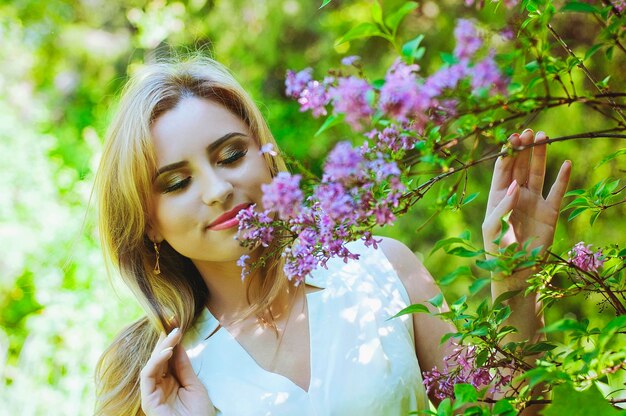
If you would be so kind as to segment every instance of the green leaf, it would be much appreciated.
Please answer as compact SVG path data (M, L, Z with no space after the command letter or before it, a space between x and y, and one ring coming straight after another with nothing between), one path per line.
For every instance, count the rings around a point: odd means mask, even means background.
M449 238L444 239L437 241L437 242L432 249L429 255L431 255L435 252L444 247L457 243L467 243L467 240L461 237L451 237Z
M384 34L379 30L377 26L371 23L366 22L360 24L353 28L347 33L338 41L337 40L336 46L355 39L370 37L375 36L384 36Z
M522 291L520 290L516 290L512 291L508 291L501 294L494 300L493 305L495 307L500 306L507 300L512 298L517 295Z
M437 416L452 416L453 414L452 406L451 401L448 397L441 402L437 408Z
M478 398L478 393L473 385L464 383L454 384L454 392L455 400L454 409L457 409L468 403L472 403L476 402Z
M547 351L550 351L557 347L556 346L556 345L546 342L540 342L536 343L529 346L523 351L526 353L534 354Z
M464 206L468 204L474 200L479 194L479 192L475 192L477 193L473 193L464 198L463 199L462 206Z
M341 123L344 120L345 116L344 114L332 114L326 119L322 125L315 134L314 136L318 136L323 132L331 127Z
M511 403L507 399L503 399L496 402L493 406L492 411L492 415L510 416L517 415L518 413Z
M403 309L389 319L397 318L397 317L409 314L418 313L430 313L429 309L424 305L422 304L413 304Z
M392 13L387 17L386 22L387 26L391 29L392 33L396 33L398 26L407 15L418 7L418 4L415 2L405 2L399 9Z
M415 56L420 44L424 38L424 34L420 34L415 38L405 43L402 47L401 53L404 57L414 59L419 59Z
M583 59L584 61L587 60L595 54L598 50L604 46L602 43L601 43L593 45L590 49L588 49Z
M443 276L442 278L438 280L438 284L444 286L448 285L454 282L457 278L466 276L470 277L473 276L471 269L467 266L460 266L451 272Z
M449 65L454 65L454 64L458 63L458 58L452 54L450 53L440 52L440 56L443 62Z
M583 391L576 390L570 383L565 383L554 388L552 403L544 409L542 414L545 416L586 416L590 415L599 416L619 416L624 414L612 406L603 396L594 383L591 387Z
M323 0L323 2L321 6L318 8L321 9L330 3L333 0Z
M570 221L589 209L588 207L581 207L572 211L568 217L568 219L566 220Z
M440 293L435 296L427 301L429 303L434 306L434 307L439 308L442 306L443 302L443 295L444 294Z
M590 4L574 1L569 1L558 11L563 12L573 12L594 13L599 13L599 10Z
M539 63L535 60L533 60L525 65L526 70L531 73L539 69L540 68Z
M594 168L595 169L603 165L609 161L614 159L625 154L626 154L626 148L622 148L613 153L612 153L601 160Z
M372 13L372 18L374 22L379 24L384 27L382 8L378 0L374 0L371 11Z
M576 189L578 190L573 190L568 192L564 195L565 197L574 196L578 196L584 194L586 191L583 189Z
M470 294L474 295L486 286L491 282L491 278L483 278L475 280L469 287Z
M484 253L484 250L470 250L466 248L461 246L458 246L448 250L447 251L448 254L460 257L474 257L480 255Z

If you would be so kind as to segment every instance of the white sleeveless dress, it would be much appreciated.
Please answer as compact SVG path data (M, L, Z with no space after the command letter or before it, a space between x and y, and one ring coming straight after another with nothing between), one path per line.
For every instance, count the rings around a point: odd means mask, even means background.
M360 241L349 245L350 250L361 255L359 260L345 263L340 259L332 259L327 263L328 269L317 269L306 279L306 283L324 289L307 294L310 338L311 379L308 392L302 389L286 377L264 370L224 328L216 329L220 323L206 308L185 336L183 343L196 373L205 386L219 415L232 416L264 415L325 416L335 415L384 416L407 415L412 411L428 409L428 402L414 348L413 328L410 316L388 319L410 304L406 290L382 251L366 247Z

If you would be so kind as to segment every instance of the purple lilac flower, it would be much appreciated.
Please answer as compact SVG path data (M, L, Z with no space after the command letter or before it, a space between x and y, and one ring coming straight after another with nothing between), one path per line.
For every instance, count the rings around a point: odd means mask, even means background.
M301 105L300 110L302 112L309 110L311 110L314 117L324 116L328 113L325 106L330 102L330 98L325 86L321 83L317 81L310 81L303 90L302 90L298 99L298 103Z
M369 136L372 139L377 138L376 145L381 151L391 150L389 151L396 152L402 150L408 150L412 148L418 140L416 137L404 131L402 131L395 125L391 125L384 128L383 131L373 130Z
M416 73L419 69L419 65L406 65L399 57L388 71L385 78L385 83L381 89L380 93L379 104L380 109L387 114L399 120L407 120L410 115L416 111L425 110L428 105L428 100L424 100L420 97L418 87Z
M355 209L351 195L347 193L346 189L341 184L336 182L330 183L322 183L315 189L314 196L319 202L320 208L332 221L345 220L355 213Z
M264 184L261 186L263 193L262 203L265 209L277 212L280 219L286 220L295 217L298 213L303 200L303 194L299 186L301 175L292 175L287 172L279 172L270 184Z
M341 61L341 64L345 66L351 66L361 59L360 56L353 55L353 56L344 57Z
M588 272L596 273L599 268L603 267L605 260L602 254L602 250L600 249L595 252L590 251L591 245L585 245L585 243L581 241L575 245L569 253L569 262L583 271Z
M288 97L298 98L307 85L312 79L313 68L307 68L296 73L294 71L288 70L286 76L285 84L286 88L285 92Z
M457 24L454 30L454 34L456 41L456 46L453 55L460 59L468 59L473 57L478 49L482 46L483 41L473 21L466 19L458 19Z
M500 71L494 59L492 50L489 56L474 65L471 69L471 84L474 95L475 94L484 89L488 90L490 94L505 93L507 83Z
M302 282L309 273L317 268L319 262L314 253L317 240L315 230L311 228L306 228L298 236L298 238L291 247L289 247L284 251L283 256L287 259L283 269L286 275L290 280L295 279L297 285Z
M335 87L329 88L329 93L336 113L341 113L345 114L345 121L349 124L356 130L360 130L362 126L362 122L374 113L368 102L368 95L374 89L364 80L354 76L345 78L339 78Z
M328 156L324 166L325 180L330 181L335 181L348 182L352 179L360 177L364 165L364 161L361 153L348 142L338 142Z
M236 265L242 268L241 275L242 282L245 278L245 277L249 275L250 271L247 262L250 258L250 256L245 254L244 253L237 261Z
M430 97L435 97L441 94L445 89L455 89L460 81L469 75L469 71L466 59L460 62L440 69L425 80L422 91L426 95Z
M430 371L425 371L423 382L428 392L441 400L454 397L454 385L461 383L471 384L478 389L491 385L490 393L502 392L502 389L510 383L515 372L515 368L512 362L506 362L492 353L482 367L476 365L476 358L478 351L475 347L460 345L452 342L454 348L452 353L444 358L444 370L439 370L436 366Z
M268 154L272 156L277 156L278 154L275 150L274 145L271 143L267 143L263 145L262 145L259 151L259 154L263 155L264 154Z
M611 2L616 9L617 9L619 13L622 13L626 11L626 0L612 0Z
M271 211L257 212L255 203L249 207L240 211L237 215L239 223L237 238L244 247L253 248L259 243L265 247L270 245L274 237L274 229L271 225L273 220L269 215Z

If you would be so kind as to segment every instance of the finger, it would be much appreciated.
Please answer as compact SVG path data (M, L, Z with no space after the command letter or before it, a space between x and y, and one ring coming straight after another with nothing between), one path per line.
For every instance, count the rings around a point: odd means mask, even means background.
M158 342L149 359L141 371L140 376L140 390L142 397L146 397L156 390L156 385L163 377L164 369L167 369L168 361L172 356L174 347L180 340L180 331L176 327L169 335L162 340L162 342Z
M508 155L498 157L496 161L492 178L491 190L494 191L507 189L511 182L511 169L514 163L514 158ZM512 146L519 146L519 134L515 133L509 137L509 141Z
M526 148L518 153L515 157L515 164L513 168L513 179L517 181L520 186L525 186L528 180L529 164L532 152L532 148L526 146L530 146L533 142L534 134L531 129L525 129L520 136L520 145Z
M519 184L514 180L510 185L504 198L500 202L485 219L482 228L485 239L485 241L492 241L500 231L500 219L512 210L516 205L519 198Z
M536 134L534 139L535 145L532 151L528 181L528 189L541 195L542 194L545 175L547 148L545 142L547 138L544 132L541 131Z
M179 382L181 386L185 387L191 385L196 385L200 382L193 368L189 357L182 345L179 345L174 348L174 354L172 359L175 372Z
M569 181L571 172L571 161L567 160L562 165L555 181L551 188L551 189L546 200L552 208L553 207L557 213L560 209L561 203L568 186Z

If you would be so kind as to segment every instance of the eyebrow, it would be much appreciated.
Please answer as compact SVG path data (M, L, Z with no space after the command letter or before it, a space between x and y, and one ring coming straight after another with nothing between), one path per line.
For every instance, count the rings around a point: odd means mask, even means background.
M243 133L237 132L231 132L221 137L212 143L207 147L207 151L210 153L214 151L218 148L225 142L234 137L246 137L247 135ZM168 171L175 170L187 165L188 162L184 161L182 161L169 164L164 166L158 169L157 173L155 178Z

